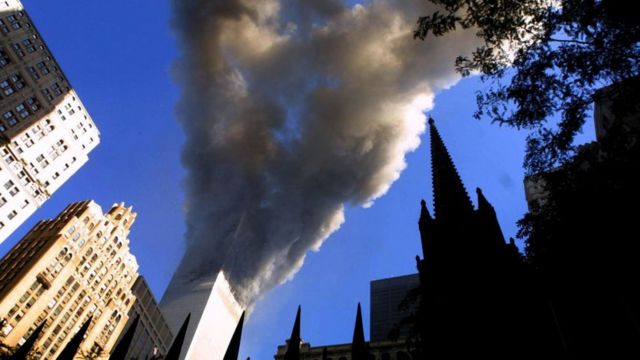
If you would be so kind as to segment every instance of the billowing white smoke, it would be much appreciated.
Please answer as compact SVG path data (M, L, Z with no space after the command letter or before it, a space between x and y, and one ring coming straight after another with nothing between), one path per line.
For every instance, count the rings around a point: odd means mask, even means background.
M187 135L183 158L187 171L187 254L178 271L187 278L210 277L223 267L239 299L249 306L265 291L287 280L301 267L306 253L311 249L318 250L323 241L344 223L344 206L366 206L386 192L405 167L404 155L418 147L426 120L422 112L432 106L434 92L458 81L452 67L455 56L475 47L475 36L468 32L422 42L413 40L412 31L419 15L433 12L425 0L373 0L362 5L348 6L337 0L174 0L175 25L183 53L176 70L183 92L177 113Z

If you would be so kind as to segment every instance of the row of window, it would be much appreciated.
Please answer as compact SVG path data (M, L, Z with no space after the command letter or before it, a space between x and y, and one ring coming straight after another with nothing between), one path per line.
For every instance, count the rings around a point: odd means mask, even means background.
M5 35L9 33L13 30L22 29L23 25L20 19L24 16L23 12L18 12L18 15L10 15L6 17L6 21L0 18L0 31ZM24 23L25 27L30 27L29 23Z
M26 85L20 73L15 73L10 76L4 80L0 81L0 90L5 97L8 97L19 91L25 87Z
M7 111L2 114L2 120L4 120L4 124L0 125L0 132L4 132L7 128L3 125L6 124L10 127L13 127L21 121L26 119L38 111L41 107L39 101L34 97L28 97L27 100L19 104L12 110Z
M43 50L45 46L36 44L37 35L33 34L30 38L23 39L21 42L13 43L11 46L15 54L20 58L24 58L28 54L35 53L38 49Z

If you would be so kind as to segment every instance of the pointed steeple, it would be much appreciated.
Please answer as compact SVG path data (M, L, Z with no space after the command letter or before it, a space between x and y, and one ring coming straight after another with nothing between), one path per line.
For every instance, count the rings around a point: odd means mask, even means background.
M364 336L363 321L362 322L361 306L358 302L356 321L353 335L352 346L351 360L368 360L368 351Z
M493 207L488 201L484 195L481 189L478 187L476 190L478 201L478 210L481 211L487 211L496 213Z
M473 206L455 166L443 141L435 125L435 121L431 118L429 118L431 145L432 169L432 175L434 199L434 210L436 219L451 219L457 216L473 212Z
M191 313L189 313L184 321L175 338L164 359L165 360L177 360L179 359L188 326L190 319Z
M123 336L120 341L114 349L109 359L112 360L126 360L126 355L128 351L132 341L140 319L137 315L129 328Z
M225 354L222 360L237 360L238 357L241 340L245 312L243 311L236 328L234 332Z
M483 221L486 231L486 239L494 239L494 246L501 248L505 245L505 240L494 208L488 201L479 187L476 190L478 202L478 213Z
M32 349L39 336L43 329L45 324L44 320L32 333L19 349L11 356L7 359L12 360L26 360L29 353Z
M421 242L423 253L423 257L426 257L428 250L427 251L429 241L433 236L433 219L430 214L425 201L424 198L421 202L421 210L419 222L419 229L421 238Z
M82 342L90 324L93 317L89 317L85 322L80 329L71 339L57 358L57 360L73 360Z
M300 326L301 308L299 305L297 312L296 317L292 331L291 336L288 342L287 350L284 357L284 360L299 360L300 356L300 345L301 341L300 332Z

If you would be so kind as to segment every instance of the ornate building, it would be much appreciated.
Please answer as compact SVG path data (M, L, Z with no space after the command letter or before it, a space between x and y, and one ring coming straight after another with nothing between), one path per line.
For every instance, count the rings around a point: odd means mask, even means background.
M94 201L84 201L70 205L53 220L40 221L0 262L0 318L6 322L0 332L0 342L12 347L21 344L41 323L45 323L43 332L35 346L40 351L42 359L55 359L72 337L86 320L91 319L85 338L80 348L82 352L109 353L128 319L128 313L135 300L131 289L138 275L136 258L129 252L129 231L136 217L132 210L122 204L115 204L106 214Z
M77 171L88 161L88 155L99 143L99 133L92 119L49 49L19 0L0 1L0 156L2 160L0 167L0 244Z

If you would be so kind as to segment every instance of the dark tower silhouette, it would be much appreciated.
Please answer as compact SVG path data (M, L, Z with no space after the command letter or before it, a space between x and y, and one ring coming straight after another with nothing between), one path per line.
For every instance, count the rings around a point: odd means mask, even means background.
M352 343L351 358L353 360L368 360L369 355L368 350L367 344L364 337L364 331L361 310L361 306L359 302L357 308L357 313L354 330Z
M57 358L57 360L73 360L82 342L90 324L92 320L92 317L89 317L85 322L80 329L71 339Z
M434 216L430 214L426 202L422 199L419 226L424 259L417 258L421 286L421 301L418 312L422 356L433 358L488 355L494 358L535 357L536 352L546 353L549 341L536 334L544 329L548 336L548 317L534 291L530 290L532 280L515 244L506 244L494 209L480 189L477 189L478 209L474 208L455 166L433 120L429 119L431 150ZM523 308L533 316L523 315Z
M243 312L239 320L236 328L231 339L224 356L222 360L237 360L238 357L241 340L245 312Z
M175 338L164 359L165 360L178 360L180 356L186 333L190 319L191 313L189 313L185 319Z
M132 341L140 319L137 315L130 327L127 330L120 341L114 349L109 359L112 360L126 360L126 355L128 351Z
M291 336L287 344L287 350L284 357L284 360L299 360L300 356L300 342L301 344L300 329L301 308L299 305L297 312L294 324L292 331Z
M26 360L29 353L32 349L39 336L43 329L45 324L44 320L32 333L23 344L13 355L8 358L8 360Z

